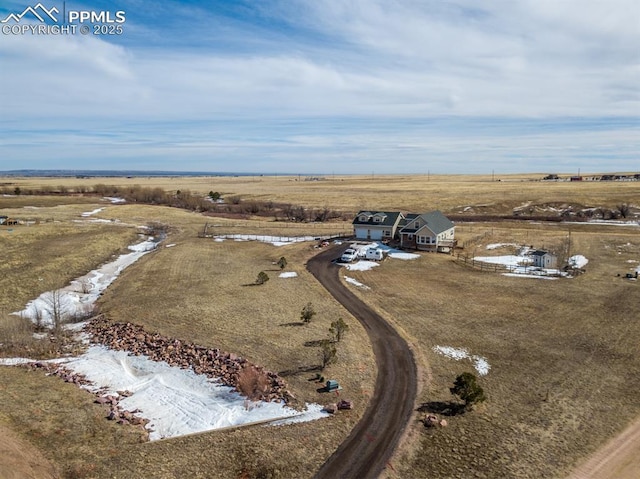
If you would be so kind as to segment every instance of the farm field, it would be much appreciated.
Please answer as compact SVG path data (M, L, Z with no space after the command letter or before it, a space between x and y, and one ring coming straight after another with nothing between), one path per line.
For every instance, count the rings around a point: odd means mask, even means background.
M156 221L168 225L168 236L158 249L124 271L99 301L99 310L113 320L140 324L147 330L235 353L284 376L290 389L300 401L327 402L309 373L290 374L291 370L319 363L317 341L327 337L330 322L342 317L351 327L338 347L338 361L324 373L339 379L355 410L319 421L274 428L256 426L147 443L136 430L109 423L91 395L59 380L18 368L0 367L0 426L37 450L62 477L266 477L311 477L349 432L363 412L375 378L375 365L365 331L306 271L305 262L316 253L313 241L276 247L268 243L198 238L205 222L217 224L213 232L262 234L317 235L344 229L345 224L278 226L264 218L235 221L162 206L109 204L94 197L24 196L0 197L0 214L38 221L30 226L0 227L0 243L7 259L0 267L3 296L0 302L0 355L34 352L47 357L55 353L32 339L30 328L12 314L42 292L58 288L108 260L136 240L140 227ZM385 477L561 477L640 415L640 406L630 385L640 372L640 325L636 322L639 283L619 278L640 260L640 237L637 227L502 222L461 224L457 233L468 254L488 255L487 244L507 243L554 247L571 234L572 251L588 258L587 272L575 278L550 281L509 277L469 269L446 255L425 254L413 261L387 259L374 270L341 272L371 289L345 283L397 327L414 347L423 382L414 422ZM341 178L298 182L296 177L103 179L103 183L117 182L186 189L308 205L313 207L461 211L470 206L478 213L501 214L530 201L614 206L622 201L640 205L638 183L542 183L515 176L493 183L490 177L410 177ZM487 359L491 370L479 380L490 398L473 412L449 418L447 428L426 429L419 420L425 412L453 399L448 390L457 374L473 369L471 362L455 361L433 351L435 345L461 348ZM24 188L64 182L71 189L79 179L15 179ZM318 314L309 325L300 325L300 309L311 300ZM278 257L285 255L292 278L279 278ZM259 271L266 271L271 280L260 286L250 286ZM492 254L513 252L507 245ZM81 213L102 209L87 218Z
M256 200L289 203L306 207L323 207L351 213L361 209L378 209L416 211L439 209L447 213L464 213L467 206L473 206L472 213L497 214L510 214L513 209L528 204L580 204L586 206L604 206L613 207L621 203L640 205L640 189L638 182L606 182L594 181L572 182L539 182L544 173L524 175L439 175L323 176L316 180L308 180L303 176L257 176L170 178L165 177L103 178L9 178L4 182L9 191L17 186L23 189L36 188L59 189L62 181L65 189L90 188L97 184L112 185L127 188L138 186L153 188L158 187L166 191L180 190L203 194L216 191L228 198L237 197L247 201ZM3 200L0 196L0 208Z

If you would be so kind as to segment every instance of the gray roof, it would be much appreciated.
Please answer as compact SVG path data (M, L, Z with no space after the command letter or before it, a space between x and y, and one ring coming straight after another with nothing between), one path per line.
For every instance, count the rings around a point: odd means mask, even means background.
M541 250L536 250L530 253L529 254L533 256L543 256L548 254L549 255L553 255L553 254L547 251Z
M414 233L425 225L435 234L439 234L454 227L454 225L447 217L437 210L428 213L420 214L407 214L407 226L405 226L401 229L401 233L407 233L411 234ZM413 220L418 218L422 220L419 228L413 228Z
M382 226L392 227L396 222L399 216L400 216L400 212L387 212L365 211L359 211L352 223L354 225ZM382 213L385 217L383 221L379 222L374 222L373 217ZM360 221L360 216L365 213L369 219L366 221Z

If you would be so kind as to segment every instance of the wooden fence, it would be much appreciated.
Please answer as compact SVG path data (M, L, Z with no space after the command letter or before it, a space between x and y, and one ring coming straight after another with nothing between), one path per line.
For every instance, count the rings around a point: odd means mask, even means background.
M489 263L475 260L473 257L459 253L455 255L454 261L459 264L484 272L504 273L527 274L540 270L540 268L532 265L509 265L493 263ZM549 274L545 274L545 276L553 276Z
M207 237L219 239L231 239L241 241L255 241L292 243L295 242L329 240L343 238L353 236L352 232L344 232L322 235L308 235L294 236L274 235L268 234L264 235L256 234L240 234L234 233L230 234L218 233L205 236Z

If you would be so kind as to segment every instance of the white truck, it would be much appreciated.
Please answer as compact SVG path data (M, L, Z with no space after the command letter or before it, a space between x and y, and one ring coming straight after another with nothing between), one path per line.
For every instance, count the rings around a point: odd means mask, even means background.
M358 254L359 253L355 250L351 248L350 248L346 250L345 250L341 257L340 261L348 263L353 261L357 258Z

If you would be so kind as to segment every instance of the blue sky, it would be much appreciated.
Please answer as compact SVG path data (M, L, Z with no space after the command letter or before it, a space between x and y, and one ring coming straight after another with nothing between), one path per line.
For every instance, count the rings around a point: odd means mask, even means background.
M0 33L0 169L107 169L283 173L479 173L640 171L640 4L635 0L292 0L187 2L126 0L105 2L65 2L66 10L125 11L122 35L22 35ZM0 7L1 19L37 3L5 1ZM62 2L41 2L45 7L62 9Z

